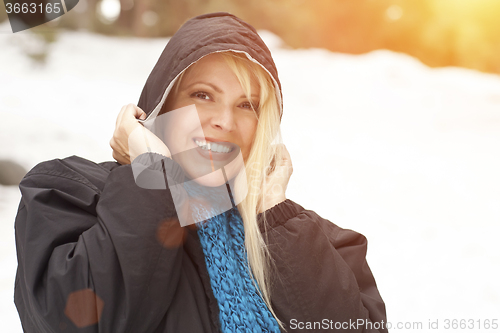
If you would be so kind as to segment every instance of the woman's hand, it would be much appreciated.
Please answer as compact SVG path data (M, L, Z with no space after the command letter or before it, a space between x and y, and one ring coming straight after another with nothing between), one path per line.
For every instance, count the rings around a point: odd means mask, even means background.
M263 199L263 205L259 211L261 213L286 200L285 192L291 175L293 172L293 168L289 152L284 144L278 144L276 148L277 149L281 150L281 159L273 164L274 167L266 178L265 185L263 191L264 198Z
M122 107L120 112L117 118L115 130L109 144L113 150L112 156L119 164L129 164L138 156L148 151L158 153L170 158L170 152L165 144L154 134L139 123L137 119L146 119L146 113L141 109L132 103Z

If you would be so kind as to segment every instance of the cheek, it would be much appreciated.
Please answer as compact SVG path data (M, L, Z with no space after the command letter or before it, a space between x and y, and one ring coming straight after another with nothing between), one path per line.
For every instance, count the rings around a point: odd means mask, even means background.
M175 128L174 126L166 125L163 129L163 140L169 149L172 155L176 153L178 149L175 145L176 141L175 138L177 135L175 132Z
M176 154L183 151L193 148L194 143L192 142L192 138L196 136L203 136L203 134L197 112L195 107L191 106L180 108L167 113L161 123L164 133L164 141L172 154Z
M253 121L247 121L242 128L242 139L246 150L250 151L253 142L255 137L257 126L258 125L257 120Z
M167 135L169 143L172 147L172 153L177 153L193 148L188 144L193 136L194 129L192 124L180 123L176 123L175 126L171 126L171 132Z

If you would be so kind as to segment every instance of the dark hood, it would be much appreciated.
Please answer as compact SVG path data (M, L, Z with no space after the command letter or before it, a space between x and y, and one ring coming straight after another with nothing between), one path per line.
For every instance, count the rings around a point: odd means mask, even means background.
M282 100L281 87L276 67L269 50L253 27L232 14L222 12L201 15L188 20L174 35L169 41L148 78L141 94L138 105L149 116L145 122L146 126L151 123L159 112L178 75L199 59L211 53L230 50L244 53L251 60L261 65L272 77L276 88L280 106L280 113L282 113Z

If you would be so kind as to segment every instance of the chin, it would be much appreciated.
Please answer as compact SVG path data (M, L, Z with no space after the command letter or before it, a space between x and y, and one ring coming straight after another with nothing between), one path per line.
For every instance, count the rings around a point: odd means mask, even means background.
M227 182L221 170L217 170L217 171L210 173L200 177L194 178L193 180L197 183L202 186L209 187L218 187L223 185Z

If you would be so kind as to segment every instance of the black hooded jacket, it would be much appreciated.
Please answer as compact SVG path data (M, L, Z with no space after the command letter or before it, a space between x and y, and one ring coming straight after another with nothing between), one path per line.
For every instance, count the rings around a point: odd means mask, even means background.
M176 219L176 212L169 189L158 190L144 189L136 186L131 166L111 162L97 163L73 156L40 163L27 174L20 184L22 197L15 223L15 231L18 262L14 299L25 332L130 332L134 333L197 332L220 332L218 303L213 294L199 238L194 226L180 227ZM287 199L265 212L270 227L265 231L272 257L276 264L271 289L273 309L289 331L385 332L385 307L365 258L367 247L365 236L342 228ZM281 92L276 70L269 51L250 25L227 13L215 13L197 17L188 21L169 42L147 81L138 104L148 115L146 125L157 115L176 77L191 64L207 54L227 50L242 52L263 66L273 77L281 104Z

